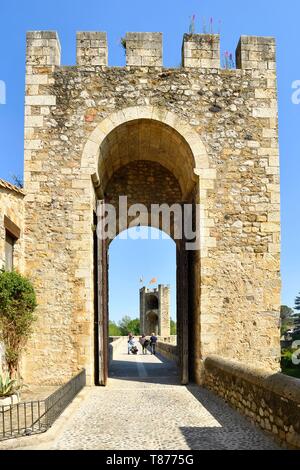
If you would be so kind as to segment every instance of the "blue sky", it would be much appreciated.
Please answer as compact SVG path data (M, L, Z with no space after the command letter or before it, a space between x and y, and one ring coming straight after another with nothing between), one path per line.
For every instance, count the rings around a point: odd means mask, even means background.
M128 239L124 240L117 237L111 242L109 253L109 278L110 296L109 303L110 319L116 320L125 315L135 317L139 317L139 297L138 293L140 288L145 285L149 288L156 287L158 284L149 285L149 282L156 277L159 284L170 284L171 290L171 314L174 320L176 319L176 249L175 242L164 234L164 240L161 231L151 228L149 229L145 228L139 229L132 228L127 231ZM130 238L133 232L137 232L139 230L149 239L144 239L134 240ZM151 239L156 236L161 238L159 240ZM140 283L142 277L144 282Z
M31 0L23 1L9 0L0 6L0 79L6 83L7 95L7 105L0 105L0 177L10 180L12 174L23 175L23 113L24 91L25 35L27 30L57 30L62 44L62 63L66 65L75 64L75 35L77 30L107 31L109 43L109 65L124 65L125 60L124 53L119 44L120 38L128 31L160 31L164 33L164 65L169 66L179 66L182 36L188 29L190 16L196 13L196 32L202 32L202 19L213 17L216 31L221 20L221 50L235 51L240 34L276 36L278 48L278 75L280 124L282 215L282 303L293 306L295 296L300 290L299 236L300 230L299 178L300 170L300 105L291 104L292 82L300 79L300 35L299 28L300 4L298 0L291 0L285 3L272 0L225 0L153 0L146 2L139 0L88 0ZM117 296L111 309L112 317L116 318L123 313L137 314L136 283L141 273L149 277L159 276L159 282L169 283L175 289L175 256L172 250L172 242L162 241L142 242L133 246L129 241L125 250L120 248L127 242L116 240L111 247L111 285L128 293L127 297ZM114 262L115 253L135 260L120 278ZM150 244L159 255L152 270L153 252ZM140 265L135 264L139 259Z

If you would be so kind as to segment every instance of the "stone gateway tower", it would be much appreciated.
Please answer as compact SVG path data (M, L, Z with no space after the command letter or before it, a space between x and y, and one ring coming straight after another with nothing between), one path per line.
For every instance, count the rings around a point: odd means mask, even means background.
M280 287L280 205L275 42L273 38L242 36L236 51L236 70L220 68L220 40L218 35L184 35L181 68L164 68L162 60L162 35L158 33L126 33L126 66L108 67L108 51L106 34L102 32L80 32L77 36L77 65L61 65L61 47L57 34L48 30L27 33L25 124L25 189L22 239L24 272L34 281L38 299L37 320L34 333L23 358L22 373L26 382L49 384L63 383L81 369L85 367L89 384L105 384L107 377L108 272L107 255L109 245L96 236L97 206L105 210L106 203L114 204L119 215L119 196L127 195L129 206L138 203L150 208L151 204L190 204L199 217L197 236L200 241L198 251L187 251L183 241L174 237L177 248L177 308L179 369L182 384L192 379L201 384L206 357L215 355L275 371L279 370L280 346L279 333ZM132 217L118 220L118 234Z
M147 335L151 335L153 331L156 335L163 336L170 336L170 286L158 285L158 288L154 289L148 289L144 287L140 289L140 333Z

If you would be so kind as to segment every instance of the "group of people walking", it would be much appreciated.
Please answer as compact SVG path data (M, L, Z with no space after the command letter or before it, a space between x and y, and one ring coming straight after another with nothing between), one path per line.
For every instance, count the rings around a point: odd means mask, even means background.
M150 350L151 354L156 354L156 350L157 336L153 332L149 340L143 333L142 335L139 339L139 343L141 344L142 348L142 354L147 354L147 352L150 345ZM128 338L128 354L137 354L138 350L135 338L132 333L129 333Z

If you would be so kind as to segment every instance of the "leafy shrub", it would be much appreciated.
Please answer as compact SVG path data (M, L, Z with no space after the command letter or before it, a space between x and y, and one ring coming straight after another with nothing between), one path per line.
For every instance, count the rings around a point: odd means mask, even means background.
M283 370L286 369L295 367L292 361L293 351L290 349L285 349L282 351L281 362L281 366Z
M21 352L25 345L32 331L32 325L36 318L33 313L37 305L34 289L30 281L20 274L14 271L10 272L0 270L0 341L4 344L5 350L5 359L11 377L17 370Z
M127 45L126 43L126 39L125 37L121 37L120 42L121 45L126 52Z
M21 387L21 385L16 381L18 380L13 379L7 374L5 375L0 373L0 398L3 398L8 397L18 392Z

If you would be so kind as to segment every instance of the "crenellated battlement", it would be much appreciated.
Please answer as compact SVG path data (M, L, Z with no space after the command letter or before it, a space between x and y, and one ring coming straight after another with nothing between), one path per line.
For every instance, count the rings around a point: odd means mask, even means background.
M217 69L221 68L220 51L220 36L216 34L185 34L183 38L182 51L182 67L189 68ZM126 50L126 66L135 67L163 67L163 38L162 33L138 33L128 32L124 39L124 46ZM242 36L236 50L236 65L238 69L276 70L276 52L275 39L271 37ZM27 66L61 66L61 48L57 33L52 31L36 31L27 33ZM108 51L107 36L105 32L77 32L77 66L108 66Z
M77 65L90 65L92 66L101 65L108 66L108 58L107 35L105 32L77 32L77 50L76 48Z

